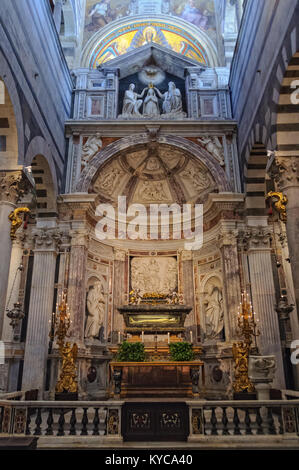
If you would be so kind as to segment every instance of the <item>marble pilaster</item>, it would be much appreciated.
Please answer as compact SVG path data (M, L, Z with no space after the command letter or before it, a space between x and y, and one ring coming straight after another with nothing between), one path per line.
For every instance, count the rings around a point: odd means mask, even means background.
M68 295L67 299L70 310L72 323L71 334L74 339L79 345L83 346L84 342L84 328L85 316L86 294L86 280L87 262L88 240L88 235L87 230L74 230L70 231L71 239L70 263L69 268Z
M114 257L114 302L113 323L111 329L115 333L119 331L123 332L124 328L124 323L123 318L119 312L117 308L125 303L125 298L124 294L126 291L125 279L126 269L126 252L122 250L115 250Z
M45 379L49 339L49 330L51 315L53 307L53 301L57 246L60 240L60 235L56 229L37 229L32 233L35 241L33 270L30 299L27 331L22 386L22 390L34 389L38 389L40 399L42 396Z
M193 264L192 251L181 251L182 273L182 279L184 299L184 303L189 306L194 306L194 292L193 269ZM197 337L196 336L196 324L195 313L194 308L191 313L187 317L185 322L185 326L186 326L188 330L192 330L193 338Z
M221 258L223 275L223 287L225 315L224 316L225 331L226 341L231 341L237 338L237 314L241 296L241 287L239 263L237 245L237 231L228 227L230 226L223 225L220 233L218 242L221 254Z
M276 356L277 371L273 387L281 389L285 387L285 383L279 324L277 314L275 310L276 301L271 256L270 238L272 234L268 227L249 227L244 234L248 244L248 257L253 307L259 321L258 326L260 333L258 340L259 352L265 356L272 355Z

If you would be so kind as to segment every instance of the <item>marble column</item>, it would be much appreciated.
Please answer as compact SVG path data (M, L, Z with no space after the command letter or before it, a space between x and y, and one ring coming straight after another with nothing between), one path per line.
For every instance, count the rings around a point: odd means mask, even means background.
M88 240L87 230L74 230L70 231L71 239L70 263L69 268L68 295L67 299L70 310L72 323L71 332L72 339L77 342L78 346L84 347L84 330L86 303L86 278L87 262Z
M258 328L260 332L258 339L259 352L263 355L268 356L274 355L276 358L277 370L274 382L274 388L282 389L285 388L285 383L280 335L278 317L275 310L276 302L275 290L271 257L271 252L270 239L272 234L268 227L248 227L245 233L248 245L247 251L248 255L249 268L253 308L257 315L258 323Z
M8 218L10 212L16 208L16 204L24 192L22 187L23 183L22 171L12 171L10 172L0 173L0 241L1 239L0 248L1 271L0 274L0 338L2 334L4 316L9 274L12 243L10 233L11 224Z
M277 184L278 190L288 197L287 210L287 222L286 226L291 265L293 278L297 311L299 315L299 241L298 237L299 225L299 172L298 157L284 157L276 156L270 171Z
M237 231L224 224L222 227L218 242L221 254L222 269L223 275L224 305L225 311L224 320L226 341L232 341L238 338L237 329L237 315L238 309L241 299L241 291L240 272L237 245Z
M16 238L13 240L12 245L10 265L9 271L7 292L6 299L6 308L12 309L14 305L19 299L19 293L21 277L21 270L18 269L22 263L23 250L25 237L25 235L22 231L16 233ZM11 320L7 316L5 311L2 334L2 341L9 342L13 341L14 335L14 330L10 324Z
M57 246L60 240L60 235L56 229L37 229L32 233L35 241L33 269L26 340L22 386L22 390L39 389L39 398L42 398L45 382L46 366L48 351L50 322L53 309L53 303L55 272L57 251Z

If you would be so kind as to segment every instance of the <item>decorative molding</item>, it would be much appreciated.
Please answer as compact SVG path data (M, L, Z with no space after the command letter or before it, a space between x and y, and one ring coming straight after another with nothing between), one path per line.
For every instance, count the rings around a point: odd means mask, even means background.
M23 172L21 171L3 172L0 173L0 201L7 202L14 204L18 202L29 189L30 185L29 181Z

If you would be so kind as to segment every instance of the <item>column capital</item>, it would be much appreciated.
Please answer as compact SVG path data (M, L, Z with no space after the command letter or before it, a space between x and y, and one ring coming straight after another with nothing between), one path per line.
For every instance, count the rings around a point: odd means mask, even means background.
M114 260L117 261L125 261L127 252L125 250L115 249L114 250Z
M30 186L30 182L22 170L16 170L14 171L8 171L0 172L0 201L16 204L28 190Z
M63 233L57 229L43 227L45 228L34 229L32 233L32 238L35 244L34 249L35 252L40 251L42 252L47 251L56 251L61 243Z
M273 177L278 186L279 190L283 191L284 189L295 186L299 186L299 170L298 157L283 157L279 156L275 153L272 163L269 169L270 176Z
M89 233L87 229L86 230L82 229L74 229L70 230L69 234L71 238L71 246L83 246L88 247L89 239Z
M238 230L236 229L227 229L223 227L221 227L217 240L219 248L221 248L225 246L230 246L237 245Z
M267 251L271 249L271 238L273 237L273 233L269 227L258 226L256 227L247 227L239 233L239 243L244 245L242 246L247 250L256 250Z

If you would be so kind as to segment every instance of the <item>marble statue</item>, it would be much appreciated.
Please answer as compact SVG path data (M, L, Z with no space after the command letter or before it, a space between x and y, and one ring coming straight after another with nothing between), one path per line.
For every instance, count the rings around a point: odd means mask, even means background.
M100 330L103 326L105 314L105 306L106 302L102 282L96 281L94 285L90 289L87 296L87 309L88 313L86 325L85 330L85 338L91 339L95 338L99 338Z
M183 113L182 106L182 99L180 90L176 86L174 82L168 82L168 91L162 94L155 86L154 89L157 94L163 101L162 109L164 114L170 115L177 114L181 115Z
M124 100L123 99L122 117L140 117L141 115L139 111L142 105L142 99L138 98L143 98L146 88L143 90L141 94L136 94L138 93L134 92L135 86L134 84L129 84L129 89L125 91Z
M82 149L82 157L81 161L83 166L86 166L95 154L101 149L103 144L102 143L101 137L99 133L97 133L93 136L89 136L87 140Z
M224 318L223 299L221 290L217 286L213 284L208 284L208 290L206 293L204 301L205 309L205 331L207 339L213 339L217 337L222 332L224 325Z
M131 262L131 280L132 290L142 296L146 293L168 294L166 293L177 291L177 262L175 258L169 257L134 257Z
M224 160L224 152L223 147L218 137L216 136L212 136L210 137L205 137L199 138L197 139L199 143L200 143L205 147L207 151L213 155L219 162L223 167L225 163Z
M153 88L149 88L148 92L144 100L143 105L143 116L150 116L148 117L160 116L160 111L159 106L158 99Z

